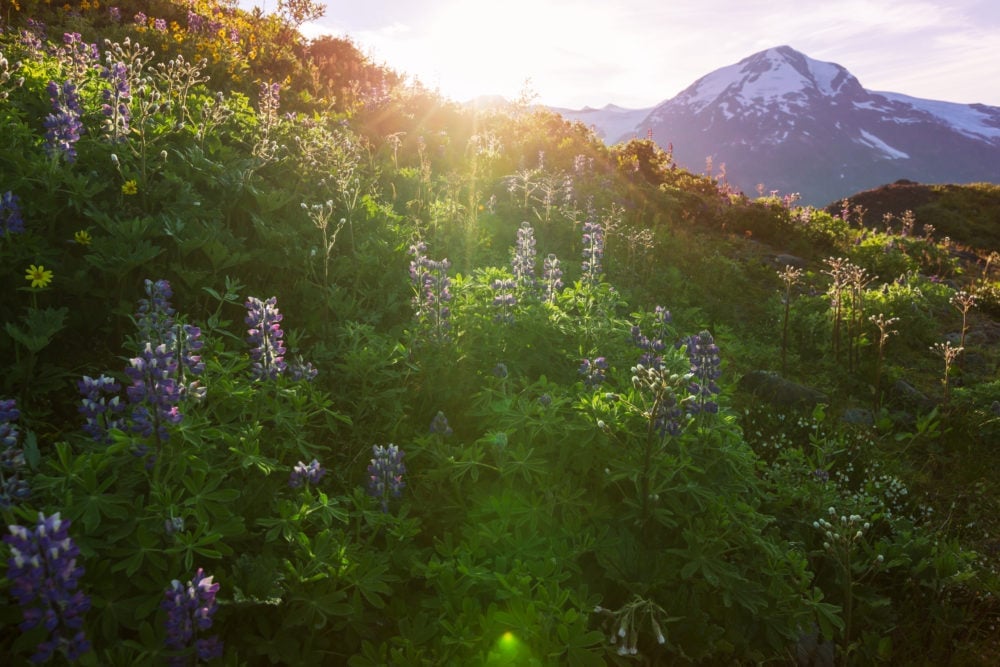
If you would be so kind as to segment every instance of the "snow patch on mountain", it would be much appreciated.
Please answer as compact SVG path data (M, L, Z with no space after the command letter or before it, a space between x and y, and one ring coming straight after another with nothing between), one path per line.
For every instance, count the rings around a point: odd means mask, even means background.
M882 152L889 159L909 159L910 156L906 153L892 147L876 136L864 130L860 130L862 137L858 142L876 149Z
M974 139L987 139L1000 142L1000 109L978 105L970 105L916 98L896 93L883 92L875 94L894 102L900 103L943 122L959 132Z

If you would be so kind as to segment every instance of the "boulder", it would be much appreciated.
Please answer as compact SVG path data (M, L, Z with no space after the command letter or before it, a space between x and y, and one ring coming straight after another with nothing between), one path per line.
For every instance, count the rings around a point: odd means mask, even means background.
M844 410L841 416L841 421L846 424L861 426L870 426L874 425L875 421L874 415L872 411L864 408L849 408Z
M745 374L740 380L738 384L739 389L771 404L777 407L786 408L802 408L806 409L814 407L818 404L828 402L827 396L818 390L783 378L777 372L762 370L756 370Z
M907 408L912 408L922 412L931 410L937 404L933 400L904 380L898 380L893 384L888 393L888 397L891 402Z
M808 263L803 258L788 254L778 254L773 259L774 264L780 268L783 268L787 266L791 266L794 268L805 269Z

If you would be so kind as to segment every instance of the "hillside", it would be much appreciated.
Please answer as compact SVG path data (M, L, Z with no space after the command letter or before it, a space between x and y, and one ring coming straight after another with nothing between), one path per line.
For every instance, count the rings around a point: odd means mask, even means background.
M851 209L863 208L865 225L875 228L883 227L888 215L897 230L906 211L911 211L916 221L916 233L922 233L923 225L930 225L938 236L947 236L960 245L988 252L1000 250L1000 185L986 183L969 185L926 185L908 181L901 181L853 194L842 202L830 204L826 209L832 214L839 214L845 205Z
M865 215L799 206L792 196L747 197L718 175L687 169L653 140L637 139L609 146L582 124L525 104L460 106L373 63L346 38L309 41L296 28L318 5L280 2L276 15L197 0L106 6L9 5L0 43L0 281L0 510L6 529L0 548L0 652L6 664L472 665L789 664L793 662L991 665L1000 648L994 628L1000 620L1000 451L1000 283L988 248L960 253L939 235L864 227ZM962 190L931 203L962 217L980 202L985 225L992 190Z

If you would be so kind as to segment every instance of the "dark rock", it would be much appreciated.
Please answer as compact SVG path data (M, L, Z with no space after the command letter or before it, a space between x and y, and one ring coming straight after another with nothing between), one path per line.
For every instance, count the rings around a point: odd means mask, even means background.
M810 408L821 403L825 403L829 400L826 395L813 388L787 380L773 371L757 370L745 374L740 380L738 385L741 390L748 393L777 407L788 408Z
M991 321L987 321L969 329L966 336L966 345L970 344L986 346L997 344L1000 340L1000 323Z
M803 258L788 254L777 254L773 260L775 265L781 268L788 266L795 268L803 269L807 267L807 262Z
M980 376L986 376L991 374L991 365L988 359L983 355L974 351L965 350L958 358L958 364L963 373L968 373Z
M795 647L797 667L835 667L835 643L824 641L817 630L811 633L801 636Z
M907 407L924 411L932 409L935 405L934 401L904 380L898 380L891 388L889 392L889 398L891 402Z
M874 424L874 415L871 410L860 408L848 408L841 414L841 421L847 424L865 426L870 426Z

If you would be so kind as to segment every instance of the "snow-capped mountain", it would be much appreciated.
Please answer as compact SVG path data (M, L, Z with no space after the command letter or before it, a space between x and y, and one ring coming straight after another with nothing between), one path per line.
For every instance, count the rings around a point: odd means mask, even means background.
M705 75L672 99L658 105L632 127L618 133L624 114L592 115L589 122L578 111L564 116L598 126L609 143L651 135L662 146L673 145L675 161L689 170L703 172L709 156L716 168L725 163L728 182L752 195L761 183L766 191L799 192L805 204L824 205L861 190L902 179L928 183L1000 182L1000 108L977 104L968 105L920 99L899 94L866 90L852 74L838 64L816 61L785 45L754 54L738 62Z

